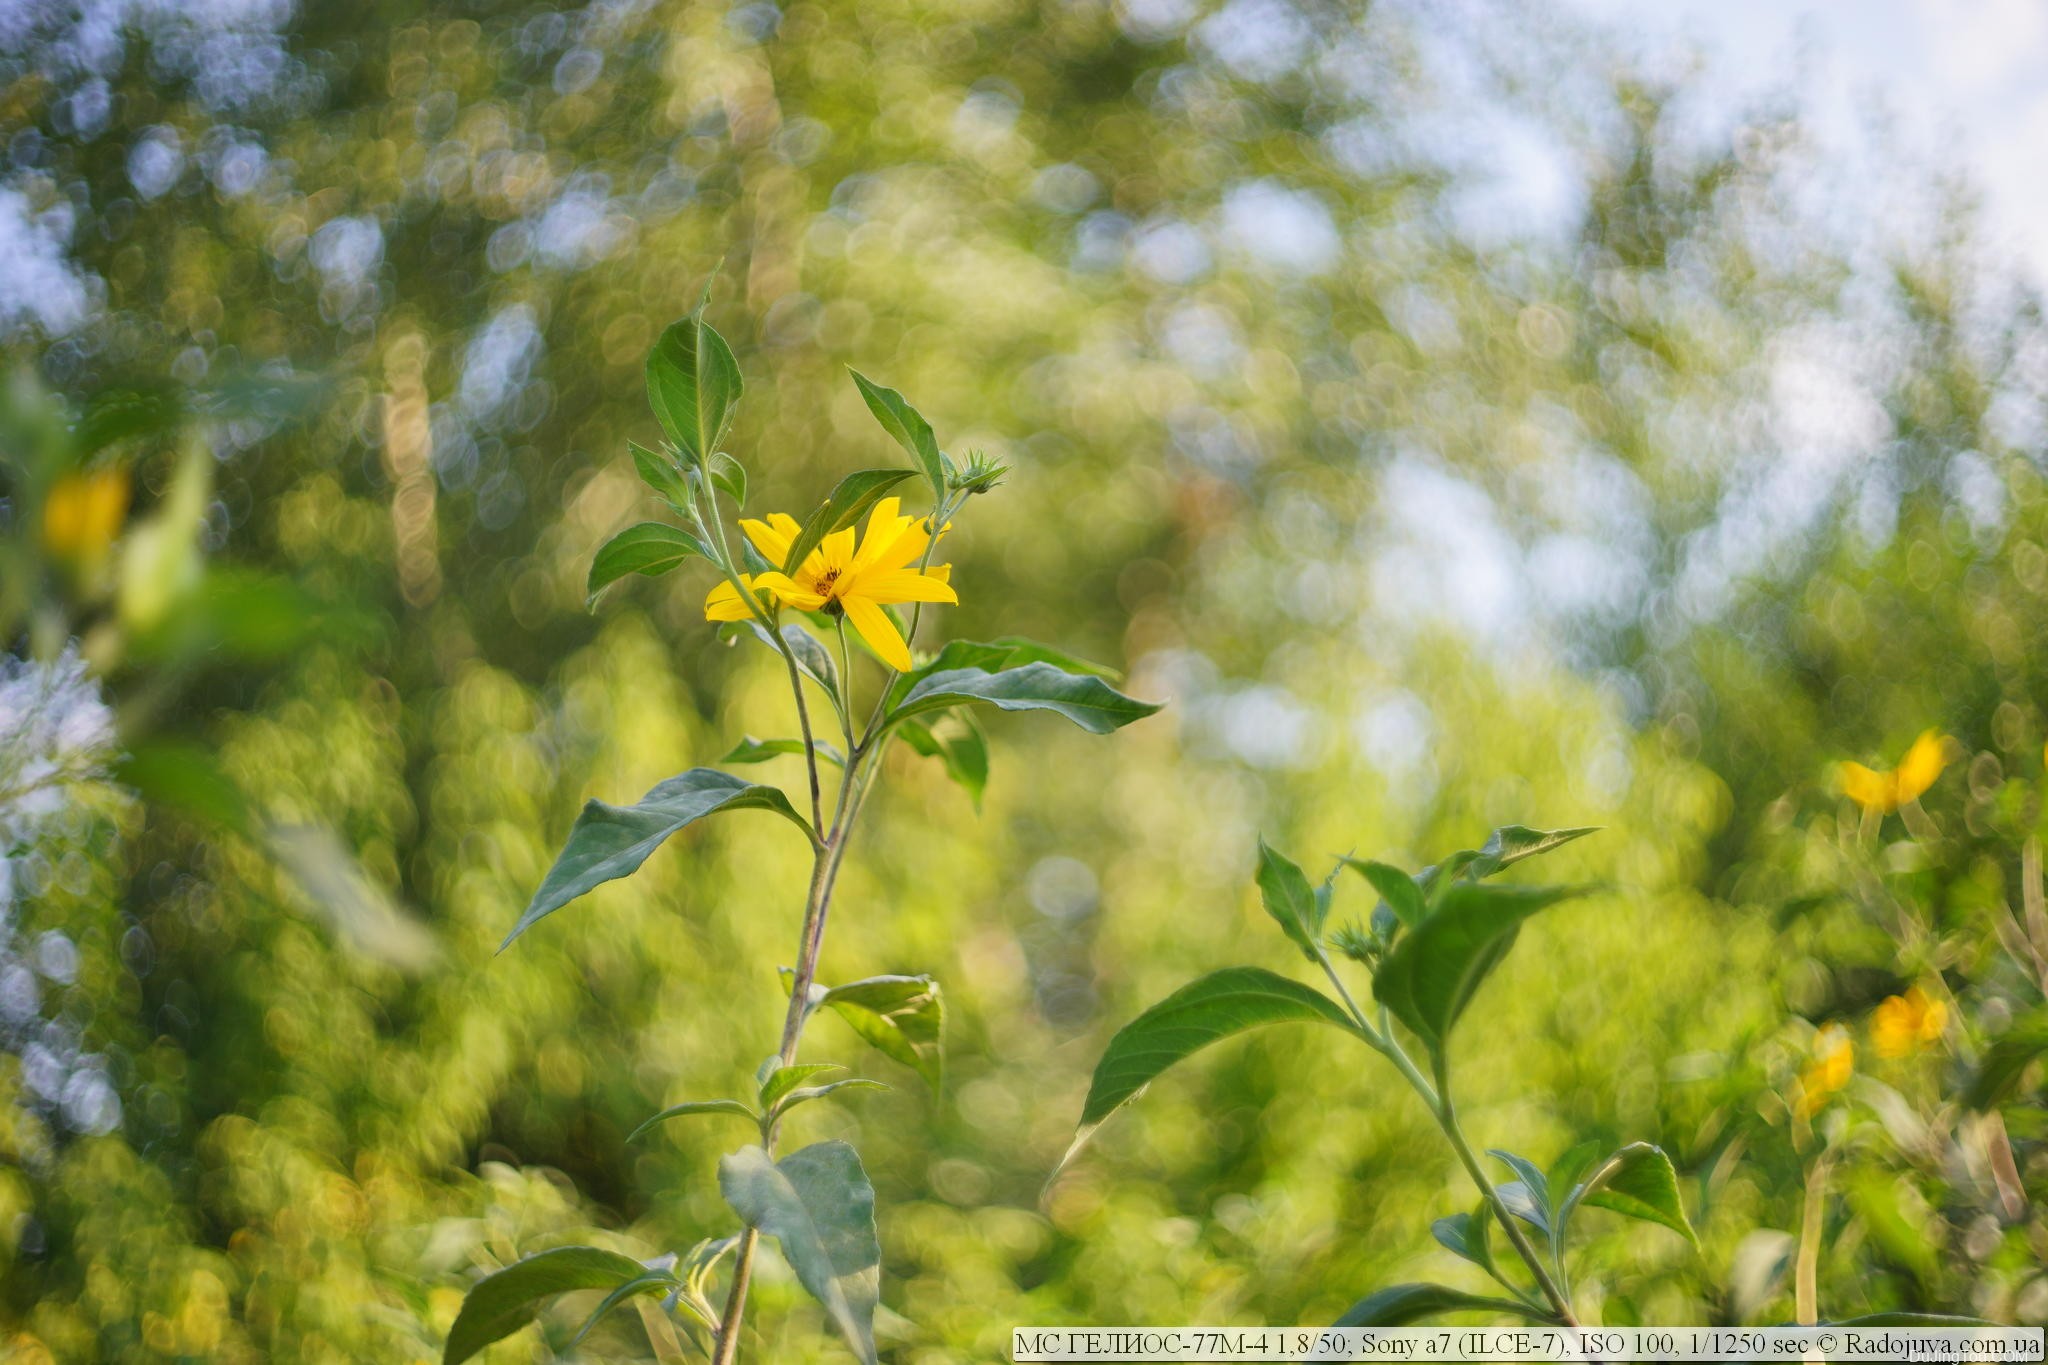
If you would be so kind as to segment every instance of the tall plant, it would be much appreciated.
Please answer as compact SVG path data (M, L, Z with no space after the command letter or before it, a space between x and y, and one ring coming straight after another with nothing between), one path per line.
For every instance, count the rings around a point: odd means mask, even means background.
M549 1249L496 1272L473 1285L451 1330L443 1360L454 1365L532 1320L549 1297L571 1290L605 1290L578 1337L612 1309L644 1295L659 1296L720 1365L736 1360L758 1244L769 1237L860 1359L872 1365L881 1258L872 1188L854 1148L834 1139L778 1155L781 1123L795 1107L877 1081L826 1077L840 1065L798 1059L807 1021L828 1006L876 1048L938 1083L943 1010L940 986L931 976L879 976L828 987L816 975L842 862L889 745L899 737L977 796L988 774L989 750L972 708L1052 712L1094 734L1108 734L1159 709L1112 687L1108 671L1027 639L952 640L920 663L913 651L925 606L958 600L936 547L972 497L994 488L1006 470L977 456L958 463L941 450L929 423L898 393L853 374L868 408L913 464L849 473L803 521L782 513L725 525L748 500L746 467L723 448L743 386L736 359L700 309L664 332L647 359L647 394L667 440L661 449L631 446L638 474L681 523L647 521L623 531L597 551L587 583L592 597L629 574L656 576L701 559L718 576L705 601L706 617L774 652L787 671L796 736L742 740L722 761L750 765L784 753L802 756L807 786L794 800L780 788L702 766L663 781L630 806L591 801L505 944L601 883L633 874L667 837L713 814L752 809L778 815L802 834L813 857L779 1043L754 1074L747 1096L686 1101L652 1116L638 1131L684 1116L727 1115L751 1124L755 1139L721 1159L717 1180L739 1224L732 1233L647 1261L589 1245ZM864 700L854 654L855 637L882 667ZM903 489L930 496L923 516L902 514Z

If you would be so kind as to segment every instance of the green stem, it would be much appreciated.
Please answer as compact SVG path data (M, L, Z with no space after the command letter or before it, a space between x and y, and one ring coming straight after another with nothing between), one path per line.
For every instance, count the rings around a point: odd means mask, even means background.
M1447 1077L1440 1070L1434 1112L1442 1130L1490 1207L1518 1254L1528 1267L1544 1297L1564 1326L1580 1327L1567 1297L1542 1260L1482 1167L1460 1127L1450 1095Z

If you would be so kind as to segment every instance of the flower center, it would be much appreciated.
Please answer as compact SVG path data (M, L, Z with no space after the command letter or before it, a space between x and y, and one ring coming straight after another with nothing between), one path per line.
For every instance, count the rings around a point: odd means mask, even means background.
M843 613L844 608L833 594L834 585L843 571L837 568L832 568L819 575L814 584L814 590L827 599L820 609L829 616L837 616Z

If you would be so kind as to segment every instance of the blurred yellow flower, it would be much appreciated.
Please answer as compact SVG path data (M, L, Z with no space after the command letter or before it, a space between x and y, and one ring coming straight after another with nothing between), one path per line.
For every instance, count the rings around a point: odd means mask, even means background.
M1795 1108L1801 1118L1810 1118L1826 1104L1830 1097L1848 1085L1854 1073L1854 1046L1848 1032L1839 1025L1830 1024L1818 1031L1811 1045L1809 1062L1800 1072Z
M949 565L922 570L909 567L924 555L931 538L922 519L899 515L899 499L886 497L877 504L858 543L852 526L826 536L792 575L771 571L742 580L749 592L768 592L787 606L845 616L874 651L893 668L905 672L913 666L907 644L882 606L906 602L955 603L959 599L948 583ZM777 512L764 521L746 518L739 524L756 548L772 563L783 563L801 528L794 518ZM744 620L750 611L729 582L714 588L705 601L708 620Z
M1938 1039L1946 1028L1947 1012L1946 1005L1916 985L1903 995L1890 997L1879 1004L1873 1014L1871 1028L1873 1048L1881 1057L1896 1058L1905 1056Z
M1896 768L1881 773L1851 760L1839 764L1839 779L1844 794L1866 811L1883 814L1915 800L1933 785L1947 764L1946 741L1939 731L1931 728L1920 735Z
M54 483L45 498L42 515L42 538L45 549L53 556L79 563L92 563L102 558L120 531L129 502L130 486L125 469L106 468L88 473L64 475Z

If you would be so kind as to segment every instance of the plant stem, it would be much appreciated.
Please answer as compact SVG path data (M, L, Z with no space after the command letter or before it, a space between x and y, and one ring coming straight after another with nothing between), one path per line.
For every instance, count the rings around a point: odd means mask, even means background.
M1457 1120L1446 1077L1440 1075L1435 1110L1439 1125L1492 1210L1518 1254L1530 1269L1542 1294L1565 1326L1576 1328L1580 1325L1567 1299L1488 1177L1464 1135Z

